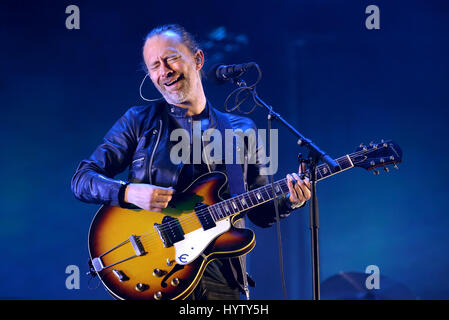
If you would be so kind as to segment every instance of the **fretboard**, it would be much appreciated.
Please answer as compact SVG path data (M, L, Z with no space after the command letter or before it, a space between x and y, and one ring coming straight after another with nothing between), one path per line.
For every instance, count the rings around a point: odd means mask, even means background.
M252 208L282 196L289 192L287 178L275 181L272 185L271 183L220 202L212 205L207 208L215 221L218 221ZM327 164L319 165L316 169L317 182L330 176L348 169L352 168L353 164L349 155L347 155L335 160L339 166L338 170L334 172L331 171Z

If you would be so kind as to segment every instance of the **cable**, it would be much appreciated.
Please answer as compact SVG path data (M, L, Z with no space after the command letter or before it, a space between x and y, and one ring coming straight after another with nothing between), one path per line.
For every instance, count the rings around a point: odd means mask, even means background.
M240 106L244 102L250 97L252 97L257 94L256 90L256 86L260 81L262 77L262 72L259 66L256 63L255 67L258 71L258 75L256 80L251 86L247 86L244 80L239 79L232 81L239 86L235 89L227 96L225 100L224 105L226 112L232 112L238 110L242 114L248 115L254 111L258 104L255 104L250 110L246 112L241 110ZM235 96L235 105L229 109L228 105L229 101L234 94ZM239 101L240 96L243 92L247 94Z
M232 91L228 96L225 101L224 105L226 112L232 112L236 110L243 114L247 115L253 112L257 106L263 106L258 102L256 98L257 94L256 89L256 85L260 82L262 75L261 69L256 63L256 68L258 72L258 77L254 84L247 86L245 82L240 79L234 80L234 83L238 85L238 88ZM287 300L287 291L285 281L283 261L282 238L280 226L280 218L278 204L278 200L276 197L273 199L276 215L277 234L280 268L281 283L283 292L284 299ZM245 112L240 109L240 105L250 97L252 97L255 104L248 112ZM228 102L235 93L235 104L233 108L228 108ZM271 118L269 115L268 120L268 132L272 131L271 130ZM272 190L274 190L274 182L273 173L270 176ZM243 92L247 94L239 101L240 96ZM269 145L271 146L271 138L269 135Z
M287 291L285 281L283 262L282 238L281 233L280 222L280 218L277 198L274 198L273 201L275 209L276 215L276 220L278 244L279 260L280 265L280 269L281 283L283 292L284 300L287 300ZM271 117L268 117L268 132L271 132ZM271 174L270 177L271 180L272 190L276 190L274 188L274 183L273 174ZM271 137L269 134L269 145L271 148Z
M146 73L145 76L141 82L140 86L139 87L139 91L140 97L144 100L149 101L147 102L152 102L157 101L162 99L162 96L161 98L153 99L149 99L145 98L142 94L142 89L144 82L148 76L148 73Z

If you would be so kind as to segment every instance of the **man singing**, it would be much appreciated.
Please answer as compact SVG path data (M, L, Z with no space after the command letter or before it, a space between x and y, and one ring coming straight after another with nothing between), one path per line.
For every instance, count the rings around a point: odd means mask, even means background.
M222 163L203 161L196 163L192 161L176 164L170 159L170 151L173 144L170 140L170 135L173 130L181 128L193 134L193 123L200 123L201 131L220 127L224 115L234 130L256 129L254 122L248 118L227 113L221 113L208 103L202 84L202 69L205 61L203 52L189 33L179 25L165 25L153 29L146 37L143 48L143 56L148 75L163 98L146 106L132 107L118 120L105 136L102 144L98 146L89 158L81 162L72 179L72 189L77 199L86 202L129 208L133 206L155 212L160 212L167 207L175 192L184 190L194 179L206 173L214 171L226 172L226 165ZM234 259L216 259L208 264L199 283L188 299L240 299L240 293L248 293L248 280L243 260ZM289 193L278 201L280 216L285 217L294 209L303 206L310 197L310 186L308 178L301 179L297 173L287 174ZM248 191L269 183L267 176L261 174L262 164L258 162L240 166L246 181L241 182ZM274 224L276 215L272 200L255 208L248 210L247 215L252 222L261 227L267 227ZM118 174L129 167L128 181L121 181L113 178ZM229 194L229 190L222 190L224 194Z

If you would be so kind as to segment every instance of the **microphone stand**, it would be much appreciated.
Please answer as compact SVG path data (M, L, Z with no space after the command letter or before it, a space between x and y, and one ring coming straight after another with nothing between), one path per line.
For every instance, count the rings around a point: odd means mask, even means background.
M233 82L240 87L245 87L251 91L256 104L267 109L269 120L273 119L277 120L289 130L294 135L298 138L298 145L307 148L309 153L306 161L310 174L311 196L309 208L309 224L311 232L311 244L312 268L313 300L320 300L320 288L319 265L319 212L316 185L317 180L316 171L319 162L321 161L328 165L328 169L332 172L336 172L339 168L338 163L323 151L309 139L305 137L291 125L279 114L274 111L272 107L267 104L256 95L254 88L247 87L245 82L240 79L233 79Z

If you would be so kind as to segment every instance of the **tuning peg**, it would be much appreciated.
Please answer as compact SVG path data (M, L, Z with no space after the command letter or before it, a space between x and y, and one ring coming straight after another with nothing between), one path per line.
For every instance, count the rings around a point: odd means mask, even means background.
M389 172L389 168L388 167L384 167L384 170L385 172Z
M364 146L364 144L362 143L358 146L361 148L365 147Z
M384 139L381 139L381 143L384 143Z
M371 146L375 145L374 144L374 142L372 141L368 144Z
M373 170L373 174L375 175L379 175L379 171L377 170Z
M395 163L393 167L398 170L399 170L399 168Z

